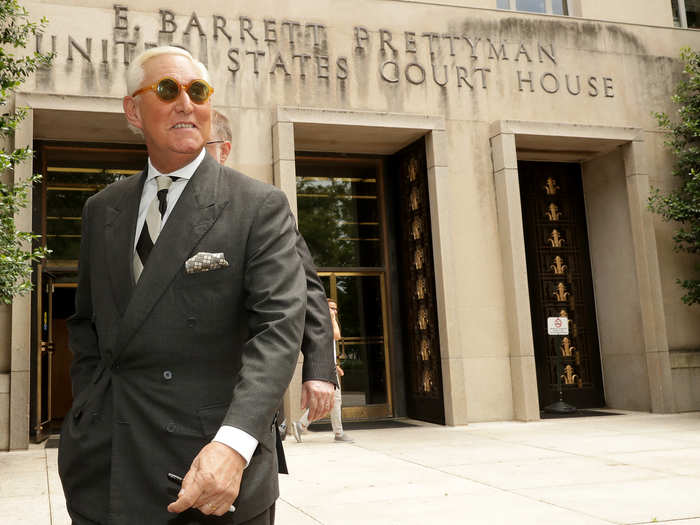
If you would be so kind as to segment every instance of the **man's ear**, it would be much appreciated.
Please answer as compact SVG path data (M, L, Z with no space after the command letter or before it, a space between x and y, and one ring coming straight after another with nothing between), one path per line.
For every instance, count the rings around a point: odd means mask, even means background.
M124 112L128 122L132 125L139 129L143 129L141 122L140 112L139 111L136 102L134 98L130 96L123 97L123 106Z
M222 158L221 162L223 165L226 161L230 153L232 147L231 142L227 141L224 141L221 145L221 158Z

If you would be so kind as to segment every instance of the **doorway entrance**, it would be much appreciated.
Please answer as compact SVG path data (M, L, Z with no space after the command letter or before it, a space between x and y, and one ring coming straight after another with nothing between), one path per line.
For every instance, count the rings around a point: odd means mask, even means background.
M605 405L590 259L581 172L579 164L534 162L519 162L518 167L534 345L540 409L558 400L558 381L562 382L564 401L578 408L597 408ZM547 335L547 317L567 317L569 325L569 335L561 338Z
M383 164L381 158L299 155L296 160L297 203L299 228L307 243L328 296L337 302L341 334L337 358L345 374L342 378L343 418L350 420L383 418L394 415L392 397L390 366L390 333L389 284L387 280L388 265L386 213L382 180Z
M34 310L33 350L31 374L32 380L30 411L32 438L40 441L58 429L72 402L71 384L69 372L72 358L68 343L67 319L73 314L80 244L82 207L89 197L116 180L141 172L146 164L147 155L143 146L51 143L37 143L34 148L37 153L36 163L42 175L42 184L35 189L34 202L39 203L35 208L34 231L41 232L42 243L52 251L36 271L36 291L33 296Z
M322 154L298 154L296 160L296 185L299 228L307 243L328 296L337 301L342 337L338 345L338 358L346 374L342 379L343 415L344 419L372 419L403 416L444 424L444 410L428 190L425 141L421 139L390 157L375 157Z

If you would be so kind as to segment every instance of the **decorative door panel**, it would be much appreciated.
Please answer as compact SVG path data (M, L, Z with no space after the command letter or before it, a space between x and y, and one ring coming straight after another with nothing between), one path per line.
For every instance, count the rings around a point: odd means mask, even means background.
M586 221L580 167L575 164L518 162L531 310L540 406L547 406L558 399L558 378L563 382L564 401L579 408L599 407L604 405L602 378L586 226ZM566 317L569 321L569 335L565 337L547 336L547 317Z
M425 141L421 139L397 154L399 223L398 242L400 257L402 301L402 316L405 348L407 409L409 417L437 423L444 424L444 408L434 273L426 159L425 154Z

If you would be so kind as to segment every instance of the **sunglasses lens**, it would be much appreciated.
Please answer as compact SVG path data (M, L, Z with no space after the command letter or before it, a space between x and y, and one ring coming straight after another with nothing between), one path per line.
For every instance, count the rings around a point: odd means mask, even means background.
M200 104L206 102L210 95L210 89L208 85L203 81L195 80L190 85L187 90L188 95L193 102Z
M179 92L179 86L173 79L165 78L158 83L157 88L156 95L163 100L168 101L172 100L176 98Z

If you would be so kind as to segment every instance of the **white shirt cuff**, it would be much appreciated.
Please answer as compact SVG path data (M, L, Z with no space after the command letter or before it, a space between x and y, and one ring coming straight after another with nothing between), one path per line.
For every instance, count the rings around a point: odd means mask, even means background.
M258 444L257 440L245 431L231 426L223 425L212 440L225 444L240 454L245 459L247 467Z

